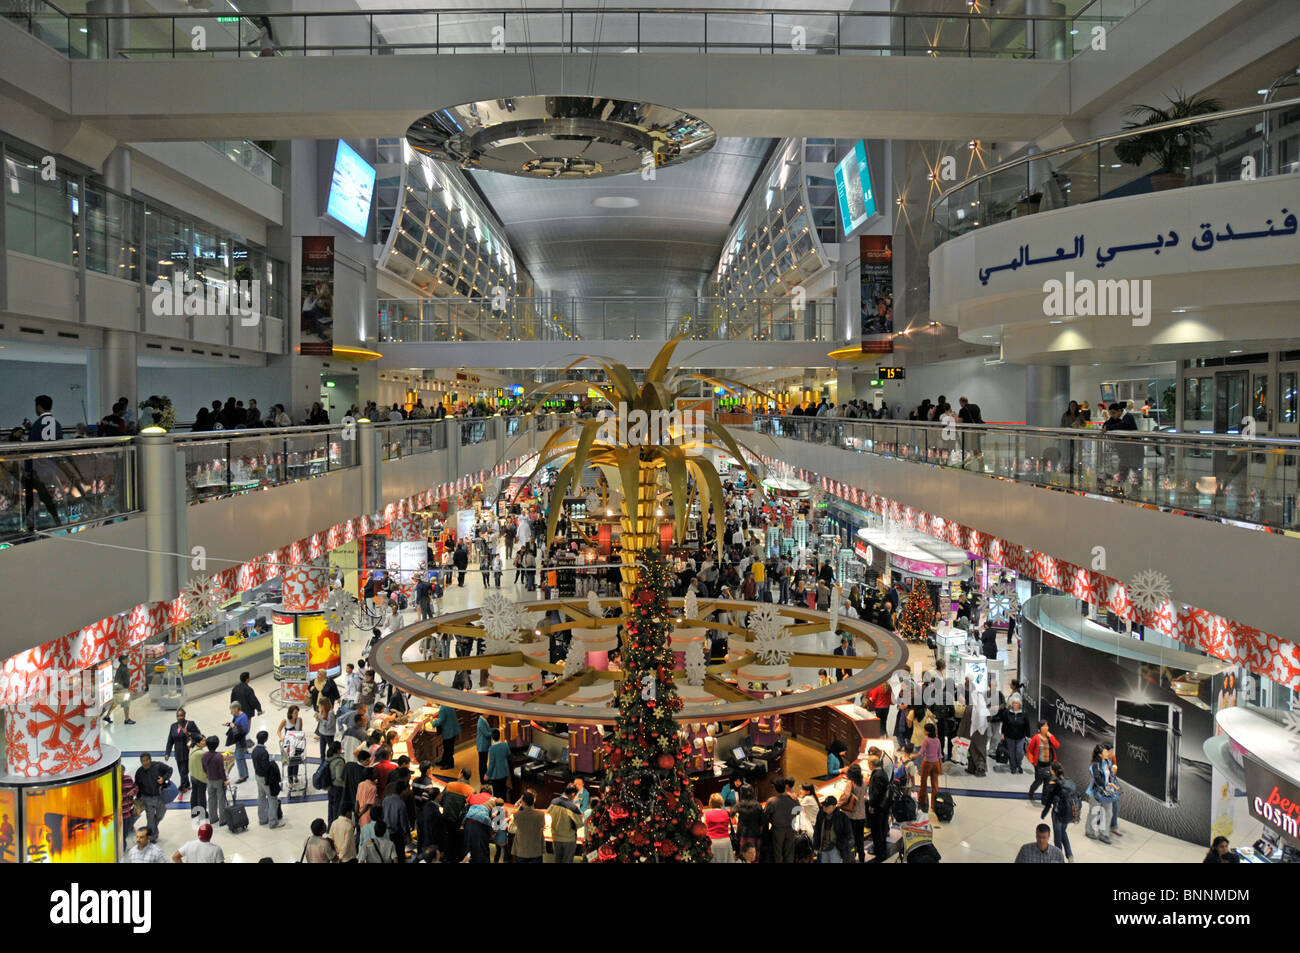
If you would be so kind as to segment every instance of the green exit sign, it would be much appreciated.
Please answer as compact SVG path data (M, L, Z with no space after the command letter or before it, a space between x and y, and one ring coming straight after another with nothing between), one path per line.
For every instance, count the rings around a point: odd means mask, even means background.
M239 22L240 18L238 17L218 17L216 22L223 23L235 23Z

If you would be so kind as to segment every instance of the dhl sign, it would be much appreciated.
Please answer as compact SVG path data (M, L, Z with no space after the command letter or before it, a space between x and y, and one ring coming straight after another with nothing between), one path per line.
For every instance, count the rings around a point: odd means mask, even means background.
M229 650L224 650L214 654L201 657L195 661L193 668L196 671L214 666L230 660L234 658L234 653Z

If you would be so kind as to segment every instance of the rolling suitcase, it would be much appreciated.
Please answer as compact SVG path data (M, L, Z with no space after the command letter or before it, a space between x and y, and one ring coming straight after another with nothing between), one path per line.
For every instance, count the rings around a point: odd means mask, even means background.
M249 821L246 809L242 805L234 804L227 807L223 819L226 826L230 833L241 833L249 827Z
M955 812L955 803L951 794L942 791L934 793L933 800L934 812L936 817L940 822L947 823L951 821Z

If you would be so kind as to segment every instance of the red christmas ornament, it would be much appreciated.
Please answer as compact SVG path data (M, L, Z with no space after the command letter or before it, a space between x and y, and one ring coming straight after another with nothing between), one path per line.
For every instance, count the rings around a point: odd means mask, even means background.
M675 756L666 752L659 755L657 761L658 767L663 770L671 769L675 763Z
M628 817L628 810L620 803L610 804L609 813L611 820L620 821Z
M698 838L706 835L707 831L706 824L702 821L696 821L691 828L691 832L693 836Z
M599 848L597 853L599 860L607 862L613 860L616 856L616 852L613 847L608 844L604 844ZM702 823L698 826L703 827Z

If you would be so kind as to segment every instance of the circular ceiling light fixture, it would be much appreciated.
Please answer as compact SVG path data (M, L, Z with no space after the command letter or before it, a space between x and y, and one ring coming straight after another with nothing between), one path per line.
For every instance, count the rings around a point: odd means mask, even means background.
M463 168L545 179L583 179L640 172L647 167L659 168L684 162L713 148L717 136L709 123L674 108L599 97L533 96L470 103L438 110L414 122L406 132L411 148ZM621 196L608 196L593 202L597 207L626 208L640 204L637 200Z
M592 205L601 208L620 209L637 207L641 204L639 199L628 196L622 196L613 195L599 197L593 200Z

